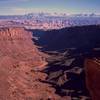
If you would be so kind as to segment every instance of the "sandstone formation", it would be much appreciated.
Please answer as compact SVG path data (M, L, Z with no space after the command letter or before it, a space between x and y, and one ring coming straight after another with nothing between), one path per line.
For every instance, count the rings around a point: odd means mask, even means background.
M39 53L37 49L32 40L32 36L30 32L25 31L25 29L23 28L1 28L0 31L0 55L1 57L8 56L14 58L12 59L21 60L25 60L30 61L37 65L40 63L41 64L42 62L40 61L42 61Z
M87 59L85 62L85 67L86 71L85 69L86 73L86 81L87 87L89 91L92 98L92 100L100 100L100 60L98 59Z
M55 94L55 89L50 86L52 85L44 83L43 83L38 80L44 80L47 76L46 74L35 70L39 70L44 67L47 63L42 55L44 54L40 52L39 51L34 43L33 44L32 38L33 38L30 32L27 31L23 28L18 28L12 27L14 28L1 28L0 31L0 100L61 100L61 97ZM69 98L68 100L70 100Z

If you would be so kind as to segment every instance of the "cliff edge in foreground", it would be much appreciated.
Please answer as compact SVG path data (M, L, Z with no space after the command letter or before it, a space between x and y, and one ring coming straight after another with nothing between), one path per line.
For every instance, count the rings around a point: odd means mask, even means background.
M0 100L46 100L52 98L54 99L52 100L61 100L61 98L57 95L55 93L55 89L49 86L51 85L47 84L46 84L39 81L40 79L42 80L46 78L46 74L41 72L37 72L33 70L35 69L36 70L46 65L47 64L43 56L42 57L43 53L39 52L36 45L33 43L32 38L33 38L30 32L27 31L23 28L16 28L12 27L14 28L1 28L0 31Z

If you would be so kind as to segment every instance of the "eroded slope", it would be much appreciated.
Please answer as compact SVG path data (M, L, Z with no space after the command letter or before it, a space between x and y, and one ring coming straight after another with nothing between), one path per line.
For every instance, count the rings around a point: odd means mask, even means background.
M40 82L39 80L44 80L47 76L46 74L41 72L35 71L36 70L43 68L47 63L45 60L44 56L43 58L43 53L39 52L36 45L33 43L32 38L33 38L30 32L27 31L23 28L16 28L12 27L14 28L1 28L0 31L0 100L47 100L48 98L50 99L57 100L61 100L60 96L59 96L55 94L55 89L51 87L51 85Z

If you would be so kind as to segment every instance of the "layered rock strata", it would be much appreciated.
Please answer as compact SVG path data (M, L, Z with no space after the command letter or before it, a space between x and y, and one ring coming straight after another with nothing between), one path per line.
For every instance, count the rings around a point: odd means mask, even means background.
M46 74L41 72L35 70L37 70L43 68L47 63L42 55L44 54L40 52L39 51L34 43L33 44L32 38L33 38L30 32L27 31L23 28L16 28L12 27L14 28L1 28L0 31L0 100L50 100L61 100L61 97L55 94L55 89L53 88L48 84L43 83L38 80L44 80L47 76Z

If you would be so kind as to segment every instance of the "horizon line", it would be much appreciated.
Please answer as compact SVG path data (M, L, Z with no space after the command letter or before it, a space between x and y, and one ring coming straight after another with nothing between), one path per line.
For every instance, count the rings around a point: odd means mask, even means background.
M20 14L0 14L0 16L16 16L20 15L19 16L31 14L40 14L38 13L42 14L41 13L47 14L45 13L50 14L56 14L61 15L59 14L72 15L76 15L81 14L85 15L85 14L89 15L92 14L96 15L100 15L100 13L91 12L89 13L72 13L60 12L46 12L40 11L42 12L29 12Z

